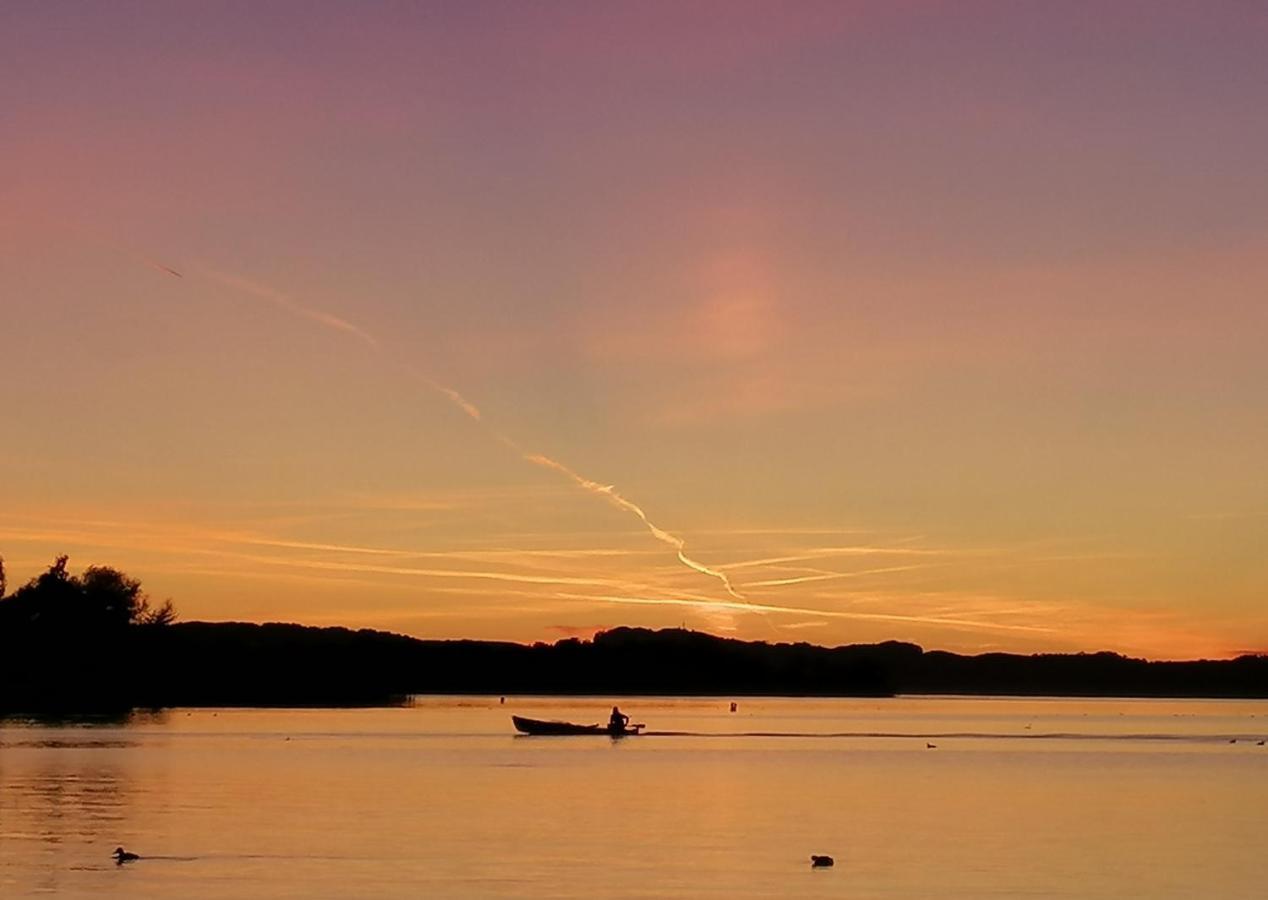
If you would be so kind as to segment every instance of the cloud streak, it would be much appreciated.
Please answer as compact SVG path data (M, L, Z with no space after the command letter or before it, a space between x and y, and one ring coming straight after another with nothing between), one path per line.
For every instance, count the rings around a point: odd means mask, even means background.
M486 423L480 410L455 389L439 382L412 366L404 365L403 369L489 431L497 440L515 452L527 462L563 475L583 490L601 497L616 507L637 517L653 537L672 548L679 562L689 569L717 580L729 596L737 600L744 600L725 573L710 567L687 555L685 540L657 526L640 506L622 495L611 485L605 485L583 476L565 464L543 454L526 451L515 441ZM358 326L340 317L305 305L284 293L246 278L209 268L201 268L201 272L210 279L228 288L265 300L290 313L353 337L381 355L383 349L377 338Z
M232 290L262 299L292 314L309 320L324 327L347 334L374 350L381 351L381 346L376 338L363 329L338 316L300 303L284 293L246 278L210 268L201 267L197 270L208 279Z
M884 574L909 571L928 568L924 563L914 565L898 566L855 571L856 572L825 572L809 575L786 578L752 582L748 583L747 587L764 587L787 586L813 582L862 577L867 575Z
M759 612L805 616L810 615L841 619L913 623L976 630L990 630L1032 633L1051 633L1056 630L1045 626L999 623L940 616L905 615L890 613L867 613L739 601L713 600L696 600L678 597L659 598L612 595L584 595L559 592L556 596L567 599L595 600L608 603L636 605L661 605L691 607L707 610L721 610Z
M539 454L528 454L524 458L535 464L564 474L585 490L603 497L618 508L632 513L640 519L655 538L673 548L680 562L693 570L718 580L729 595L738 600L744 599L734 588L728 576L720 570L708 567L685 554L685 540L656 526L639 506L621 495L610 485L603 485L583 477L557 461Z

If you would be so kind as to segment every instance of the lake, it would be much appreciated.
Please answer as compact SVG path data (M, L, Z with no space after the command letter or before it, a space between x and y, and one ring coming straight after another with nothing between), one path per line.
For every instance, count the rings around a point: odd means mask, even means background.
M1268 702L905 697L890 699L787 699L721 698L623 698L620 707L653 733L633 738L514 736L509 713L584 722L605 722L612 701L603 698L421 697L408 708L317 710L176 710L99 725L0 721L0 894L81 897L492 897L1261 898L1268 883L1268 746ZM109 856L118 844L147 858L120 867ZM835 868L811 870L811 853L835 856Z

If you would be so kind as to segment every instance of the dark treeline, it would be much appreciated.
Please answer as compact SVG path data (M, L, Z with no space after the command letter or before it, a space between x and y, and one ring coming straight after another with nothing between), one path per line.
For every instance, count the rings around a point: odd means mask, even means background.
M1198 697L1268 697L1268 656L1248 656L1226 661L1150 662L1111 653L1025 656L1009 654L962 656L897 642L827 648L806 644L746 642L678 629L615 628L587 641L568 639L551 644L421 640L383 632L277 624L175 622L170 604L153 609L135 581L111 569L91 568L78 577L68 574L62 558L46 573L0 601L0 712L119 710L141 707L241 705L346 705L387 703L414 693L557 694L668 694L882 696L898 693Z

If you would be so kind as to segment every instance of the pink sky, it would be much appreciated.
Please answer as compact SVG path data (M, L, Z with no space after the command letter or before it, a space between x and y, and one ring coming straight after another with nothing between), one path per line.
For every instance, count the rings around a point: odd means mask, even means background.
M422 635L540 639L617 624L686 625L746 637L837 643L898 638L959 650L1115 649L1154 656L1222 655L1268 647L1268 320L1267 15L1259 3L461 4L7 4L0 12L0 264L6 436L0 443L0 547L14 584L66 551L74 565L117 564L190 618L277 619L381 627ZM738 600L620 505L581 483L614 487L706 570L727 573ZM537 453L568 467L582 482L526 459Z

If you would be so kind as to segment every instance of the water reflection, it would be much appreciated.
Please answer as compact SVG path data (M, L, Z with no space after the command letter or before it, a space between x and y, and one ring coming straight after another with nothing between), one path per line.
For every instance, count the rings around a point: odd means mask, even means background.
M0 740L0 749L34 748L39 749L91 749L95 748L112 749L119 749L139 746L138 742L129 740L73 739L59 738L39 738L35 739Z
M83 728L122 728L132 724L164 724L171 714L166 710L129 710L106 713L59 713L55 712L35 713L0 714L0 730L8 726L59 729L82 727Z
M107 846L115 834L126 831L136 786L126 757L141 745L122 731L133 717L40 719L9 720L0 725L0 846L0 859L20 858L25 862L21 870L29 880L16 885L23 890L55 893L63 889L68 872L100 857L101 866L108 865Z
M1258 838L1268 821L1264 702L1113 702L904 698L884 701L749 698L732 714L726 698L628 698L631 712L673 735L633 739L515 738L508 713L584 721L611 706L596 698L421 698L412 709L186 710L113 722L0 722L0 897L46 892L85 897L215 896L328 896L334 872L345 896L558 897L564 884L572 896L716 896L736 900L822 891L844 896L970 900L989 895L1110 900L1118 896L1260 898L1268 869ZM837 858L832 872L809 876L807 853L829 853ZM142 854L137 864L116 868L109 854L118 845Z

